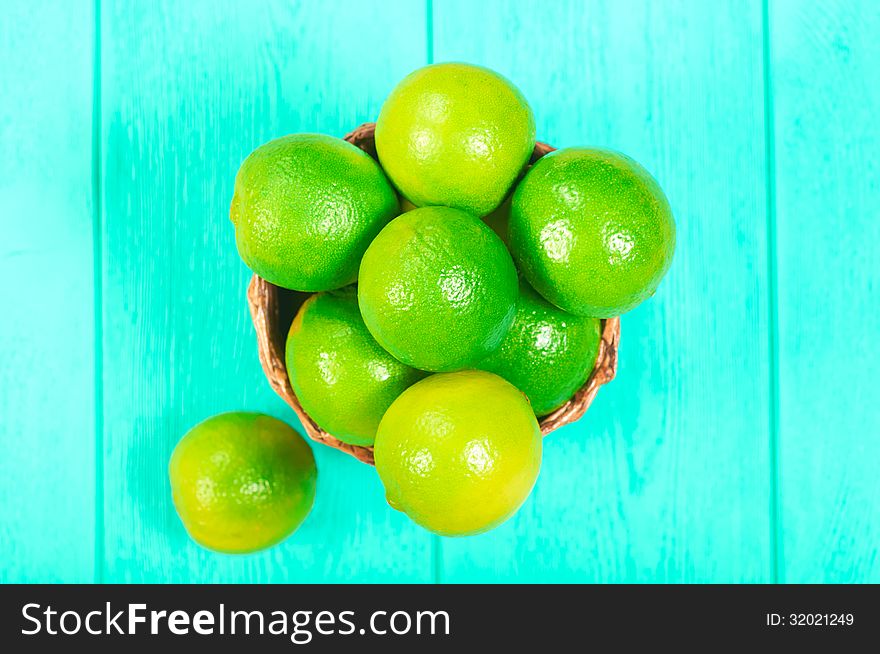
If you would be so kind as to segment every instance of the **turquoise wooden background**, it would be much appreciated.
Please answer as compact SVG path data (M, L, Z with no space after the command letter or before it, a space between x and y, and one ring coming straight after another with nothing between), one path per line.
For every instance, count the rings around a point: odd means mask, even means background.
M0 443L0 581L483 582L841 582L880 581L880 392L875 378L880 362L880 16L871 0L491 1L261 1L0 0ZM557 145L594 144L621 148L652 169L669 195L678 220L679 240L674 266L655 299L624 317L620 377L602 392L585 419L548 439L542 473L534 494L514 520L486 536L455 540L434 538L388 508L373 470L331 449L314 446L321 473L313 515L293 538L264 554L239 558L211 554L190 543L170 504L165 468L172 446L191 425L218 411L260 409L296 423L262 377L244 301L248 272L236 256L227 210L237 165L257 145L280 134L314 130L339 135L373 117L397 79L428 61L462 60L489 65L513 79L532 101L542 139Z

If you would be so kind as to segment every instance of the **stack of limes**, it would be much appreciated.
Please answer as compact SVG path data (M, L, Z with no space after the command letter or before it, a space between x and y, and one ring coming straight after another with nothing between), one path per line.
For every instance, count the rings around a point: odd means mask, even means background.
M299 310L287 338L286 361L291 384L305 410L323 429L350 445L373 445L377 469L390 504L436 534L453 535L477 534L503 523L524 502L538 477L542 448L538 419L564 405L587 379L598 353L601 320L628 311L653 294L673 259L675 228L669 204L655 180L638 163L614 151L579 147L559 149L528 165L535 145L535 116L521 92L504 77L479 66L452 63L427 66L409 75L389 94L374 129L378 161L344 140L315 134L295 134L263 144L244 161L236 179L231 215L241 258L260 276L284 288L315 293Z

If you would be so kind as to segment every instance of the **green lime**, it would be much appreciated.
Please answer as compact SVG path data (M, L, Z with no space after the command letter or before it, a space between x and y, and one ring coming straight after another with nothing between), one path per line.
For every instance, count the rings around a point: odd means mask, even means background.
M646 170L630 158L612 151L581 148L566 148L546 155L535 164L516 188L512 199L509 232L511 250L523 274L536 290L552 303L572 313L603 318L612 317L630 310L652 295L671 264L675 243L675 225L669 204L661 188Z
M428 207L405 212L381 231L364 255L359 275L358 296L363 320L379 344L399 360L413 367L433 371L449 371L472 366L499 346L514 317L517 294L517 274L510 255L497 235L479 219L459 210L442 207Z
M291 325L286 346L286 362L291 384L304 409L318 425L344 442L363 446L372 445L380 419L395 398L426 374L398 361L378 345L365 326L359 312L356 291L352 286L344 289L314 295L303 304Z
M249 553L277 544L295 531L306 518L314 502L317 472L311 449L293 428L276 419L262 414L237 412L218 415L208 419L191 429L176 446L170 460L169 473L174 504L183 523L192 538L204 547L224 553Z
M585 383L595 363L601 336L601 321L595 318L570 314L547 302L525 282L521 281L516 317L500 348L480 363L479 368L498 374L526 394L536 415L547 415L561 406Z
M528 162L535 144L535 122L531 109L522 94L509 80L486 68L460 63L443 63L420 68L403 79L385 101L378 117L375 134L377 151L382 165L397 188L417 206L440 205L463 209L477 216L488 214L499 206Z
M515 513L529 495L538 476L542 454L541 431L525 395L500 377L484 371L461 371L430 376L409 388L391 406L380 423L374 449L377 470L384 486L389 505L405 513L418 524L435 533L448 536L477 534L496 527Z
M237 175L230 215L236 229L236 240L241 257L254 272L273 284L298 291L322 291L341 287L355 282L361 257L369 244L382 227L398 214L398 198L378 164L360 149L340 139L318 134L295 134L274 140L258 148L244 161Z

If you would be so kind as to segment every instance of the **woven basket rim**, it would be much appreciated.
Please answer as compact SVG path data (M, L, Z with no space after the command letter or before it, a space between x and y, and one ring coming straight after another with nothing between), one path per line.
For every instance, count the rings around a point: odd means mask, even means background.
M274 391L294 410L308 436L313 440L343 451L368 464L374 464L373 447L347 444L322 429L303 408L293 390L288 377L285 359L286 333L279 325L279 294L282 289L254 274L248 287L247 299L257 338L259 359L265 374ZM555 411L539 420L541 431L545 436L561 427L579 420L586 412L601 386L614 379L617 369L620 334L620 320L616 317L601 320L601 338L597 359L587 380L568 402ZM345 140L357 146L375 158L374 123L365 123L345 136ZM538 141L531 158L532 163L556 148Z

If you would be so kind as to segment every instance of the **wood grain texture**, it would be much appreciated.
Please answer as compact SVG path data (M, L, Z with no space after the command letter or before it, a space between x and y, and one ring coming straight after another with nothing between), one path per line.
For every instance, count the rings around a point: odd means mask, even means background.
M425 15L422 3L287 2L225 3L220 11L215 1L137 3L105 1L102 19L105 214L104 291L105 403L105 580L114 581L342 582L347 581L430 581L432 573L430 536L388 508L374 470L337 451L313 445L319 468L318 496L312 515L294 537L266 553L245 557L218 556L197 547L187 537L172 507L165 466L173 446L188 428L216 412L241 409L266 411L298 426L294 414L274 395L260 368L245 299L249 272L238 258L227 210L238 165L253 148L274 137L303 130L340 135L375 116L385 95L402 75L425 63Z
M144 581L303 582L579 582L880 582L880 427L878 286L880 229L879 16L868 0L760 1L464 0L194 2L102 0L98 18L92 0L4 2L0 28L0 218L4 229L0 249L0 446L0 582ZM172 447L187 429L217 411L263 410L298 426L294 414L273 394L260 369L244 296L250 272L239 262L227 213L235 172L250 150L274 136L302 130L338 134L375 117L386 94L402 76L431 59L481 62L511 77L533 103L541 138L557 146L590 144L618 148L644 163L666 189L678 221L678 247L673 267L654 299L623 318L619 373L580 422L548 437L539 485L517 517L491 534L465 539L433 538L387 507L375 471L338 452L314 445L320 471L317 504L295 537L266 553L245 557L215 556L189 541L171 505L166 466Z
M780 397L780 492L782 513L779 527L786 582L880 582L880 391L876 379L880 364L880 160L880 124L877 117L880 104L880 16L874 3L836 0L806 3L789 0L775 0L769 5L770 66L774 106Z
M93 16L90 1L59 3L16 0L3 4L0 34L0 215L3 235L0 244L0 447L0 582L88 582L93 580L95 428L92 239L92 146Z
M623 318L619 378L602 390L584 420L547 438L541 475L533 495L514 520L482 537L443 542L443 581L592 582L758 582L771 581L771 525L765 151L763 134L762 19L759 2L521 2L438 0L434 3L434 60L461 60L488 65L516 82L533 104L540 138L554 145L606 145L630 154L652 171L668 194L677 219L678 245L672 269L654 298Z

